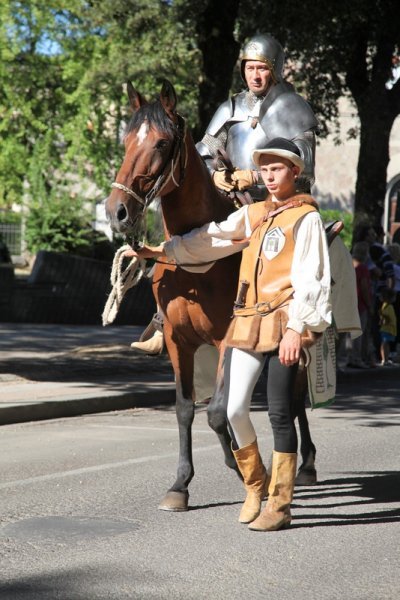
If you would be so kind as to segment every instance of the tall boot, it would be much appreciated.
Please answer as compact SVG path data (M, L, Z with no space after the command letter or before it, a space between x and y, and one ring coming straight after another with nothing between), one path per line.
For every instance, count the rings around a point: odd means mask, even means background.
M267 473L260 456L257 441L256 439L253 443L237 450L233 450L234 456L241 474L242 474L247 495L239 516L239 522L244 523L249 523L255 519L260 513L262 500L265 496L266 489L268 488L269 480Z
M144 341L133 342L131 345L132 349L138 352L150 355L158 355L162 353L164 346L164 337L163 332L159 331L155 331L152 337Z
M259 531L273 531L288 527L291 522L290 504L292 503L296 471L297 453L283 453L273 451L273 457L271 482L269 488L269 495L267 503L263 511L254 521L249 524L249 529Z

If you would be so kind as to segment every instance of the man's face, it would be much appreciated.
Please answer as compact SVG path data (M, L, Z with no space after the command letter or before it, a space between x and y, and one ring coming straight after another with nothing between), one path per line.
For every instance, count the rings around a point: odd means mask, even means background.
M272 155L262 155L260 158L260 170L262 178L270 194L272 194L277 200L284 200L295 194L295 178L299 173L299 168L291 163L288 159Z
M264 62L253 60L246 60L244 68L244 74L249 90L257 95L261 95L265 94L270 85L272 78L271 71Z

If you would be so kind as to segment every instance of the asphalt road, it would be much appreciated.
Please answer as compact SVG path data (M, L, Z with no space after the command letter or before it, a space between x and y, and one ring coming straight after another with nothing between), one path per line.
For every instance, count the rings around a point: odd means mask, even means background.
M295 490L292 527L286 531L270 533L251 532L237 520L244 491L238 477L226 468L215 434L207 426L205 408L198 407L194 425L194 457L196 473L190 487L190 510L185 513L168 513L156 509L159 502L174 479L177 462L177 429L174 409L140 409L48 421L2 426L0 432L0 600L42 600L203 599L242 600L274 597L283 600L397 600L400 596L399 560L400 532L400 486L398 438L400 414L397 386L393 386L377 399L371 384L371 393L357 394L356 385L351 398L338 395L338 403L327 409L319 409L310 414L311 429L317 448L318 485ZM255 410L253 416L262 452L267 457L271 450L270 432L265 411Z

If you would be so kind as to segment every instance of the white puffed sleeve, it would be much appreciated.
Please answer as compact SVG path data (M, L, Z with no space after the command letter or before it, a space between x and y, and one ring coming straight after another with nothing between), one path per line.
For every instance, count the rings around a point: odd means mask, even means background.
M181 236L174 236L164 243L164 249L168 260L174 260L186 270L193 272L205 272L211 268L216 260L241 251L248 245L248 241L240 241L251 235L251 230L248 215L248 207L244 206L230 215L225 221L218 223L212 222Z
M316 211L305 215L298 225L295 231L295 248L291 273L291 280L294 290L294 296L289 308L289 319L287 327L301 333L307 328L318 333L323 331L332 323L332 312L330 300L331 288L331 275L327 240L321 217Z

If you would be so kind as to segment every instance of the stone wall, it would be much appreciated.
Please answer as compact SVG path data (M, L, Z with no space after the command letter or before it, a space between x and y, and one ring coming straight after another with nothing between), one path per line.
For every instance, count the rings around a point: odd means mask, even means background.
M54 324L101 324L101 316L111 288L110 280L111 266L109 262L54 252L40 251L37 256L31 273L27 279L17 279L2 267L0 274L0 321L7 322L41 323ZM114 324L144 325L149 322L156 308L150 284L147 279L142 279L138 285L128 290Z

